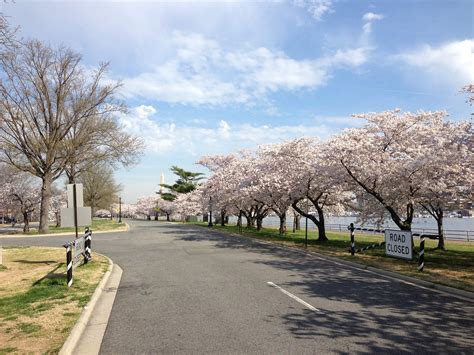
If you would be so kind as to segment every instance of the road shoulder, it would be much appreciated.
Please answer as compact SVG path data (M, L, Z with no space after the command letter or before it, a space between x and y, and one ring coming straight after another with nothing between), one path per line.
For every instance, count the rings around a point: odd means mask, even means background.
M101 281L97 287L90 301L87 305L63 346L59 354L98 354L100 349L117 291L123 271L118 265L114 264L110 258L106 258L109 260L109 266Z

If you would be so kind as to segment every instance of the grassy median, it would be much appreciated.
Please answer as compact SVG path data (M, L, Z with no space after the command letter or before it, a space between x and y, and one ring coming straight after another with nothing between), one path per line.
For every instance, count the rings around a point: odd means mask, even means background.
M436 249L437 241L428 239L425 244L425 267L423 272L417 272L417 255L419 248L418 238L415 237L415 254L412 261L402 260L386 256L384 247L371 249L353 256L348 252L350 245L350 236L348 230L346 233L327 231L328 241L318 242L318 232L311 229L308 233L308 250L349 260L355 262L396 272L428 281L474 292L474 242L468 242L446 241L446 251ZM277 229L265 228L260 231L253 229L242 228L243 235L268 241L282 245L299 248L305 248L305 231L288 232L284 235L280 236ZM356 248L360 248L384 241L383 235L371 234L365 234L355 231ZM239 233L238 227L234 225L225 226L215 225L214 229L230 233ZM207 223L196 223L202 226L207 226Z
M92 225L91 228L94 232L98 231L121 230L125 229L126 224L122 222L120 223L115 220L94 218L92 221ZM75 229L70 227L58 227L51 225L48 233L71 233L75 232ZM29 235L34 235L38 234L38 230L29 230L31 231L25 234ZM83 227L79 227L79 233L83 233L84 229Z
M72 287L68 288L66 283L65 248L19 247L7 248L3 249L3 268L0 268L0 354L15 353L43 353L53 354L58 353L80 315L84 306L88 303L100 280L108 268L108 262L106 258L93 253L93 261L74 270L74 282Z

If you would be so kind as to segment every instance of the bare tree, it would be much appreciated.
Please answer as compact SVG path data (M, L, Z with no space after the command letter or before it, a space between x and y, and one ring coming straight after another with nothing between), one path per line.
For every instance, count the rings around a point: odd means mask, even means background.
M124 132L113 117L95 117L89 120L80 122L71 129L67 136L67 140L68 144L66 148L68 152L69 159L65 170L69 183L74 183L77 178L84 172L99 167L105 163L113 167L119 164L125 166L129 166L138 162L138 158L142 151L143 144L140 139Z
M0 52L2 55L4 54L14 47L16 43L15 37L17 30L17 28L12 29L9 25L7 18L5 17L3 13L0 13Z
M79 179L79 181L84 185L84 201L86 205L91 207L92 215L99 209L107 209L112 204L118 201L118 194L121 190L121 186L115 182L112 168L103 163L102 165L96 166L92 169L83 171Z
M80 55L65 47L55 49L38 41L25 41L7 55L0 58L0 66L3 71L0 76L0 160L8 163L23 171L29 172L42 180L40 216L40 232L48 232L48 212L51 194L51 185L64 171L71 160L77 159L76 153L71 150L71 132L89 127L89 122L94 122L102 117L109 117L113 113L123 110L123 106L115 100L114 95L119 87L118 83L103 84L108 64L102 64L93 72L85 70L80 63L81 59Z

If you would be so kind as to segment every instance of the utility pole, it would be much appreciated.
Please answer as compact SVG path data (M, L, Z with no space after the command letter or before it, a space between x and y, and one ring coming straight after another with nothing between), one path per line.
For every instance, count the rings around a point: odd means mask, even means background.
M122 222L122 218L121 220L122 217L121 208L122 201L120 196L119 199L119 221L117 222L121 223Z

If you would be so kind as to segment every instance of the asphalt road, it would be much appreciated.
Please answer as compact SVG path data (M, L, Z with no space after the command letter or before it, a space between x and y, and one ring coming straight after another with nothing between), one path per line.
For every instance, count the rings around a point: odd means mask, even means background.
M302 354L435 353L474 354L474 303L444 294L315 257L266 245L244 238L226 236L203 228L149 221L131 221L131 231L122 233L96 234L93 239L93 249L112 258L124 271L101 349L102 354L163 354L171 353L216 354L245 353L268 354ZM1 245L60 245L71 237L57 237L0 239Z

